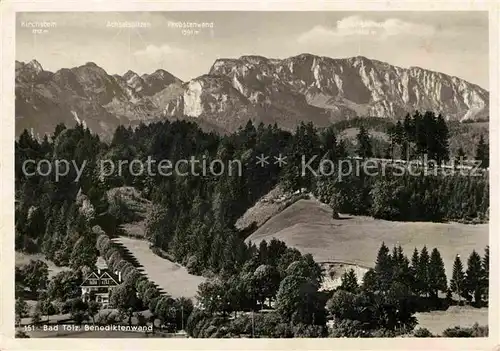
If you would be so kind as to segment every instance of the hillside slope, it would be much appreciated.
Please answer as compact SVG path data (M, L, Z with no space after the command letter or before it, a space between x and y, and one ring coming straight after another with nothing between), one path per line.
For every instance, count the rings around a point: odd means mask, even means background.
M262 240L269 240L274 237L305 253L311 253L317 262L345 262L370 267L374 264L377 252L382 242L391 247L400 244L407 255L411 257L414 247L421 249L425 244L430 249L437 247L441 252L447 273L450 277L454 258L458 254L465 260L474 249L481 254L489 241L488 224L470 225L455 223L408 222L395 222L375 219L367 217L341 215L341 219L333 219L330 207L315 200L299 200L269 220L245 240L258 244Z

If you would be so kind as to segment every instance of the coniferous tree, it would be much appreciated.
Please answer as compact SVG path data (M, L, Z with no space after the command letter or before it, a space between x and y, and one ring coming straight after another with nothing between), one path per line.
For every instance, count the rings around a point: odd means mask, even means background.
M357 155L363 158L368 158L373 157L373 152L370 137L368 133L365 128L361 126L357 135Z
M393 250L392 260L393 268L393 280L402 284L411 289L413 284L411 272L410 267L410 262L407 257L404 253L400 244Z
M403 127L405 139L409 142L415 142L416 138L415 137L415 119L411 117L409 113L408 112L403 121Z
M426 245L422 249L419 257L419 261L417 271L417 279L419 283L419 291L423 293L428 297L430 292L429 283L429 263L430 259Z
M418 279L417 273L419 268L420 257L417 248L415 248L411 259L410 270L411 275L413 279L412 280L412 290L414 294L419 295L420 295L421 291L420 288L421 284Z
M489 145L485 142L484 137L485 136L481 135L476 150L476 155L475 159L481 162L481 163L480 167L484 168L488 168L489 166Z
M449 131L446 123L443 116L439 114L435 121L436 124L435 129L435 134L431 138L436 144L436 159L439 165L443 161L449 161Z
M356 275L354 270L352 269L344 273L341 278L341 284L340 289L343 290L353 293L357 293L359 288L359 287Z
M344 158L348 156L348 153L347 149L346 142L344 139L340 139L337 144L337 149L336 147L338 158Z
M446 293L447 289L447 279L446 275L443 261L440 253L437 248L434 248L431 253L428 272L429 274L429 287L430 293L432 297L437 298L439 291Z
M296 129L295 133L287 154L290 156L286 157L288 161L284 167L282 175L282 182L286 190L300 190L303 188L309 188L313 182L314 178L314 173L307 167L302 167L303 164L307 164L313 170L317 170L320 158L318 157L320 150L320 143L316 128L311 123L305 124L302 122Z
M424 155L427 151L427 141L428 143L427 134L427 130L430 124L425 122L424 116L421 115L419 111L416 111L413 117L414 133L415 150L416 156L422 160Z
M380 291L386 291L389 289L392 279L392 265L391 258L388 247L383 242L378 252L375 267L375 272L377 276L378 287Z
M469 300L472 300L472 297L474 297L474 301L477 305L481 303L481 296L483 284L483 278L484 274L480 255L474 250L473 250L467 261L467 268L465 278L464 291Z
M326 130L320 135L320 139L322 148L323 155L325 155L328 159L333 161L338 157L337 152L337 141L335 133L333 128L329 127L331 128L326 128Z
M419 153L423 155L427 154L428 159L435 160L439 162L439 142L436 137L438 133L436 122L435 113L428 111L422 116L421 124L419 126L419 131L421 131L421 139L417 145L419 148Z
M452 277L450 283L450 290L458 295L459 301L461 301L461 297L464 295L465 283L465 275L463 269L463 265L459 255L457 255L454 262L453 269Z
M483 293L483 297L487 302L489 295L489 246L486 246L485 251L485 253L482 259L482 268L483 276L482 283Z

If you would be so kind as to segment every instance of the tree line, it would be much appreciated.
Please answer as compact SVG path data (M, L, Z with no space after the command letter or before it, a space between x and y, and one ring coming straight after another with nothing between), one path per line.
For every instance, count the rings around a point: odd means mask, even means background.
M386 175L369 176L352 172L338 181L337 174L315 177L310 174L301 177L300 166L302 155L307 158L322 155L311 165L316 168L320 159L339 160L348 156L341 139L339 141L333 127L319 131L311 124L301 124L293 134L281 130L276 126L254 125L250 122L234 134L222 136L201 131L195 124L181 121L172 122L167 121L141 126L135 129L118 127L111 143L105 144L80 125L70 129L58 125L52 139L46 138L40 143L25 132L16 143L16 249L31 252L40 251L58 265L91 266L96 262L97 253L91 227L98 224L108 233L118 233L120 224L128 220L121 207L111 209L107 192L117 186L134 186L146 198L153 202L153 209L147 219L146 236L153 246L161 249L176 261L186 266L191 273L202 274L238 271L251 255L251 251L242 241L249 233L235 229L234 222L260 198L278 184L291 191L306 189L316 195L321 201L331 204L338 212L367 215L392 220L486 220L489 207L489 186L487 177L396 176ZM97 166L100 160L109 159L116 161L138 159L145 162L148 157L158 160L167 159L174 161L191 157L227 160L238 159L247 164L241 178L224 174L220 176L132 176L126 168L122 175L103 177ZM79 164L86 160L85 170L78 182L74 182L74 170L57 182L53 177L34 176L29 178L22 173L22 162L27 159L44 159L55 160L59 158L74 160ZM272 163L264 168L254 163L259 154L276 155L281 153L288 156L288 163L282 168ZM93 206L84 206L85 198Z
M360 285L353 269L343 274L341 284L328 301L326 307L334 321L332 336L339 337L393 336L411 333L417 323L414 312L447 308L453 301L453 295L466 297L469 302L473 302L477 306L482 306L487 303L488 293L489 250L488 246L482 259L475 250L469 255L466 274L463 269L459 255L455 260L453 275L448 283L442 258L438 248L433 248L430 254L425 245L419 253L416 247L410 260L399 245L391 251L383 242L377 254L376 265L365 274Z
M335 204L339 211L354 214L372 215L378 218L404 220L486 220L489 206L489 191L488 176L473 177L458 175L448 177L427 175L417 176L394 176L390 173L373 176L352 172L337 182L338 170L330 176L318 177L308 173L304 176L300 175L302 156L308 159L318 154L311 167L317 169L321 160L337 161L348 156L343 139L339 139L334 126L319 131L311 124L300 124L293 134L281 130L276 126L254 125L250 122L234 134L222 136L201 131L195 124L181 121L171 122L166 121L148 125L141 125L135 129L118 127L111 143L105 144L80 125L69 129L60 124L50 140L47 136L40 143L26 131L16 142L16 248L30 252L41 251L57 264L80 266L78 259L82 246L95 251L94 239L89 234L91 225L98 224L108 231L116 231L120 223L128 220L122 209L111 211L106 193L111 188L127 185L136 187L144 197L153 201L155 209L148 220L147 236L154 245L171 252L176 259L192 266L194 271L209 267L221 256L225 246L238 247L241 234L231 227L237 219L262 196L279 183L291 191L306 189L318 195L323 202ZM157 160L168 159L173 162L192 156L209 161L216 159L224 161L239 159L246 165L242 177L220 176L132 176L126 168L122 175L103 177L97 166L100 160L109 159L114 161L138 159L146 163L148 156ZM53 161L63 158L81 164L86 161L84 172L78 182L74 182L76 175L72 168L68 175L56 181L54 176L25 176L22 171L23 162L28 159ZM259 154L275 155L287 155L287 164L282 168L272 163L264 168L254 163ZM77 209L78 193L87 196L94 208L94 214ZM419 119L408 119L409 131L420 129L416 127L428 113ZM404 133L403 139L414 140L423 138ZM440 118L432 118L434 125L441 125ZM27 171L34 171L34 165L30 165ZM228 250L238 252L244 249ZM88 257L96 256L89 252Z
M422 158L425 153L429 159L435 160L439 163L449 160L449 131L446 123L444 117L440 114L436 116L433 112L429 111L422 114L417 110L413 115L407 114L401 123L399 120L394 126L389 128L388 132L390 139L390 148L389 153L393 159L396 146L400 148L400 159L407 159Z

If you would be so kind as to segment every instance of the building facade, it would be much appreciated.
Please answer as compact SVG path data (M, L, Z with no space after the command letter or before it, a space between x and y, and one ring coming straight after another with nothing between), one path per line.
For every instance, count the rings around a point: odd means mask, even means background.
M102 308L111 308L109 298L111 289L122 283L121 272L112 272L107 269L102 269L98 268L97 271L94 271L87 275L80 287L81 287L82 299L85 301L93 300L99 303Z

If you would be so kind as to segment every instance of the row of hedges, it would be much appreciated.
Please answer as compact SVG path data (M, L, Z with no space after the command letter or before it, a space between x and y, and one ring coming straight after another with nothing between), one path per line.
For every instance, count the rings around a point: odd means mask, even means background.
M111 270L121 272L124 283L134 287L138 297L141 301L143 307L148 308L150 312L164 324L174 325L179 330L186 323L189 316L193 310L193 304L191 300L183 298L174 299L171 297L162 293L155 284L137 270L131 263L124 259L119 249L111 241L108 235L98 225L92 229L97 236L96 246L102 256L105 260Z
M114 272L120 272L124 283L134 287L144 306L149 306L151 300L161 295L161 293L157 287L157 286L141 273L129 262L123 258L119 250L112 242L107 234L99 226L95 226L92 231L97 235L96 247L106 262L110 270Z

